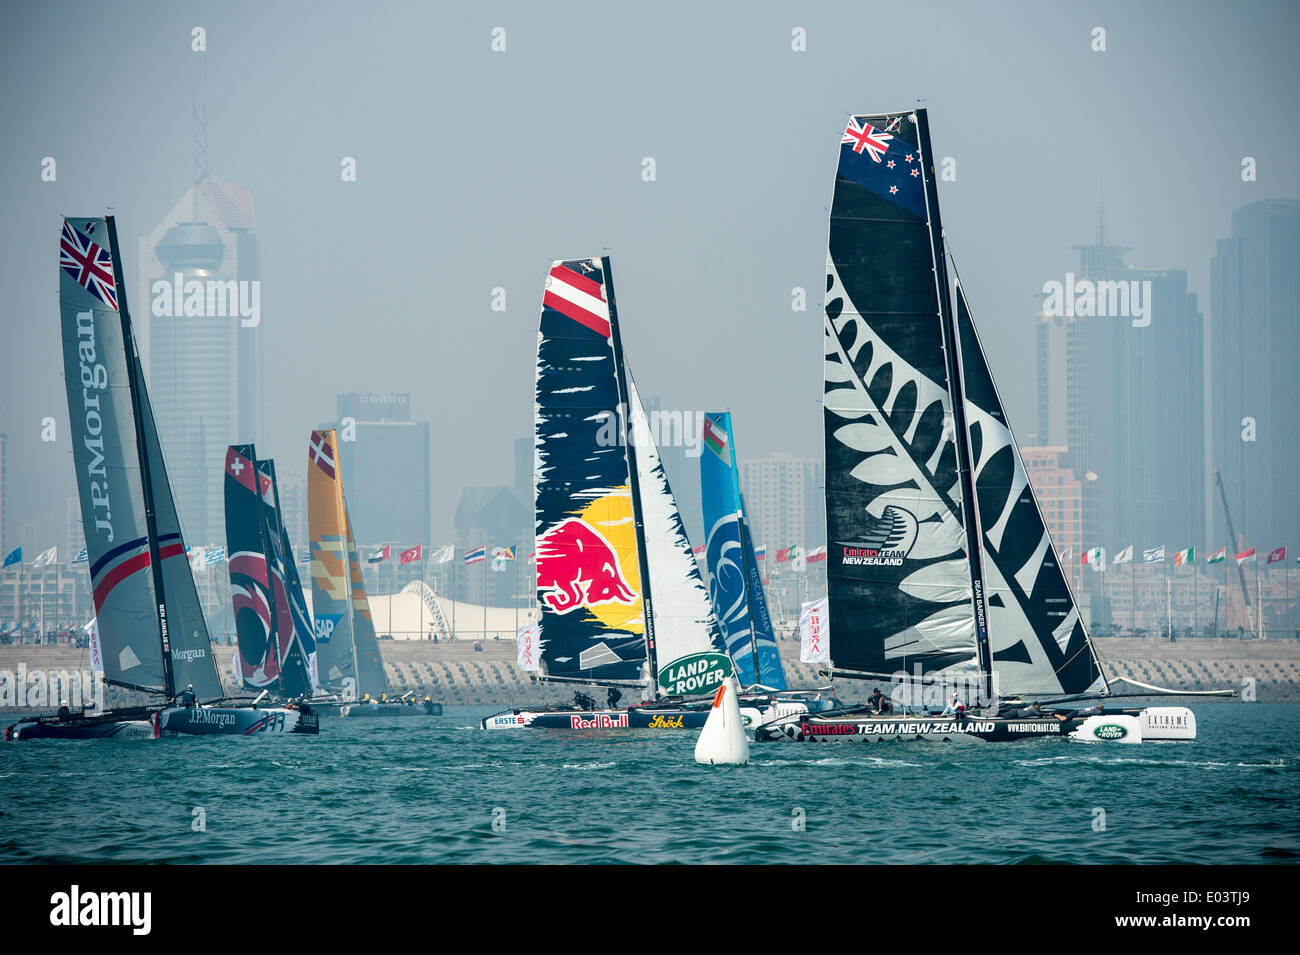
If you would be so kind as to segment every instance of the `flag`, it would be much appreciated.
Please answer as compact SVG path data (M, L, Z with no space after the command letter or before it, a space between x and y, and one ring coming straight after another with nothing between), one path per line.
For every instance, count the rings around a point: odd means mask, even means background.
M438 549L432 556L433 563L441 564L449 562L454 559L454 544L450 544Z
M755 560L766 560L766 545L760 545L755 548Z
M1100 547L1094 547L1084 552L1081 556L1081 563L1091 566L1096 572L1101 572L1104 567L1105 555L1104 548Z
M706 549L705 546L698 546L692 548L692 554L697 558L704 554Z
M810 551L807 557L807 562L811 563L825 561L827 556L827 549L826 545L822 545Z
M800 661L807 663L830 662L827 626L828 599L824 597L819 600L803 603L801 607L799 628L801 645L800 650Z
M520 669L526 671L536 671L540 669L539 652L539 631L537 622L533 622L520 627L517 633L517 664Z
M310 550L303 550L299 553L298 562L301 564L309 564L311 561Z
M466 565L486 561L486 546L484 545L468 551L464 554L464 562Z
M1073 550L1072 545L1066 548L1065 551L1060 554L1059 562L1068 563L1072 558Z
M220 546L206 552L204 559L205 564L210 566L226 560L226 547Z
M1286 547L1284 546L1269 553L1267 563L1270 564L1277 562L1284 561L1286 557Z
M205 548L201 547L191 547L186 549L186 556L190 563L191 570L196 573L203 568L205 553Z
M87 549L83 548L75 556L72 561L73 564L84 563L88 561Z
M1235 555L1236 562L1240 565L1247 561L1254 560L1256 555L1256 547L1252 547L1249 549Z
M789 549L789 557L791 564L791 569L796 572L806 572L806 558L805 553L802 547L798 545L792 545Z
M703 428L702 435L705 445L712 451L720 457L726 456L728 440L725 431L716 425L706 414L703 419Z
M83 628L88 637L89 645L89 656L92 672L104 673L103 661L97 625L97 617L93 617Z
M1182 566L1189 564L1193 564L1195 560L1195 547L1189 547L1187 549L1177 552L1174 559L1174 563L1175 567Z
M1164 545L1160 546L1161 547L1144 550L1144 562L1157 562L1166 560Z
M385 545L379 550L371 554L367 559L369 563L377 563L387 561L390 557L390 551L391 549L389 545Z
M778 563L785 562L789 560L789 547L777 550L776 559Z
M57 562L57 545L47 550L35 558L32 563L32 568L35 569L41 568L53 563Z
M494 572L504 572L507 567L507 562L515 560L515 555L513 547L493 547L492 568Z
M7 567L13 564L20 563L22 562L22 548L18 547L9 553L5 558L3 563L3 567Z
M403 551L400 554L399 564L403 565L412 562L422 560L422 545L418 545Z
M65 219L60 244L60 266L83 287L111 309L117 311L116 291L112 259L108 250L74 228Z
M1132 562L1133 558L1133 545L1129 546L1118 552L1113 559L1113 564L1117 565Z
M1222 547L1218 550L1207 557L1207 564L1213 564L1225 561L1226 557L1226 547Z

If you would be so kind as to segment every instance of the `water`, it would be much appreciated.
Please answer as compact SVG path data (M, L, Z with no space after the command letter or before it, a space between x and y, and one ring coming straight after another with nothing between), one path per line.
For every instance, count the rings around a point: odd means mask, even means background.
M1300 705L1196 705L1200 736L1196 742L1097 746L1050 739L998 745L908 743L752 744L749 767L699 767L692 761L695 731L656 731L586 736L541 731L483 732L476 727L486 708L448 708L443 718L351 721L324 717L320 737L172 738L156 741L37 741L0 747L0 863L355 863L525 862L950 863L1276 863L1300 860ZM193 831L199 808L207 830Z

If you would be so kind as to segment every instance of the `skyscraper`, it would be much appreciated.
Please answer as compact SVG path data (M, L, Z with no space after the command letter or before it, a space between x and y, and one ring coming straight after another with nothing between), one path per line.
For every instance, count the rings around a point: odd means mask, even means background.
M263 396L263 325L260 304L260 251L251 196L246 191L205 174L189 189L150 234L140 239L140 293L134 308L141 349L148 372L148 387L186 540L201 543L224 541L223 468L226 447L231 443L255 441L260 437Z
M1294 490L1300 455L1300 268L1300 199L1266 199L1235 210L1231 220L1231 236L1220 240L1211 263L1211 341L1209 398L1211 429L1211 464L1221 470L1236 532L1249 543L1264 548L1295 541L1300 530L1300 500ZM1211 487L1212 541L1236 547L1238 542L1229 542L1223 511L1216 492Z
M411 420L410 393L351 393L338 396L338 443L347 503L356 538L362 542L396 542L406 546L431 544L430 424Z
M796 543L808 550L825 543L824 466L820 460L795 457L791 452L776 452L765 457L741 461L739 465L743 493L754 544L767 546L770 552Z

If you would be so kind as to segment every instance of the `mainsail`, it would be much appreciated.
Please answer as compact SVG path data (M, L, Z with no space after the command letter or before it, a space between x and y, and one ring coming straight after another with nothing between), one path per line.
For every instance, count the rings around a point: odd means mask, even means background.
M675 695L709 692L732 670L701 579L639 397L624 365L610 266L607 258L554 261L548 275L539 329L535 407L535 502L539 620L542 672L550 680L642 684L655 675L659 693Z
M960 291L950 291L925 110L851 117L842 137L830 224L825 329L825 429L827 476L829 638L834 667L883 675L935 673L977 675L983 688L1007 695L1055 695L1085 692L1099 676L1096 660L1051 546Z
M168 695L190 683L202 700L217 700L225 695L190 570L128 313L113 217L64 219L61 239L60 270L61 329L74 458L106 680L116 685Z
M270 480L270 491L264 502L268 508L267 515L270 547L268 557L274 559L283 582L292 619L292 637L284 657L287 662L281 669L291 670L297 667L292 658L299 657L302 661L303 671L294 683L305 683L305 689L294 691L294 695L313 692L317 681L315 641L310 616L294 558L294 551L284 523L274 462L268 459L258 462L258 469Z
M706 413L701 460L701 484L710 595L742 686L757 684L779 690L788 689L762 585L739 484L730 412Z
M224 493L228 565L235 626L239 649L240 675L245 688L256 691L279 687L281 654L277 645L277 634L282 629L281 616L291 622L287 600L277 601L273 588L266 554L267 546L262 518L262 480L257 470L253 445L229 445L225 464Z
M364 588L357 552L343 494L337 455L337 435L333 429L312 431L308 454L308 502L314 624L318 661L318 678L321 685L332 692L379 695L387 685Z

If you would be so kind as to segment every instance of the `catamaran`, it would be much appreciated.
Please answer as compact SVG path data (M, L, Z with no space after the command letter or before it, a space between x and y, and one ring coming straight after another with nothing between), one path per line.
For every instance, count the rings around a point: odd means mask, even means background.
M391 701L387 698L388 682L361 572L361 568L343 490L336 430L312 430L308 450L308 508L315 640L317 649L319 685L343 717L441 715L442 704L428 700L415 700L412 693Z
M165 733L250 735L266 733L318 731L315 715L290 708L229 705L192 576L129 315L114 217L65 218L61 234L60 293L63 348L73 447L105 683L160 697L161 702L98 713L61 714L24 720L6 729L6 739L156 737Z
M484 729L546 728L579 730L701 727L706 721L714 692L735 670L687 536L637 389L624 357L609 257L554 261L546 279L538 340L535 400L535 499L539 658L532 665L541 681L607 687L607 706L578 691L573 704L539 709L515 708L483 719ZM623 688L646 698L620 708Z
M706 542L704 553L710 596L743 693L737 697L742 717L748 726L756 729L761 720L838 708L838 702L817 690L789 691L766 598L741 488L730 412L713 412L704 414L700 463L702 505Z
M285 558L292 553L281 516L273 461L257 459L253 444L229 445L226 456L224 486L228 562L235 627L239 646L236 656L236 670L246 691L265 692L282 700L307 700L315 693L311 662L315 644L308 627L305 603L292 559Z
M1183 739L1195 737L1195 716L1185 706L1110 710L1102 702L1112 691L1062 569L1012 434L955 268L945 248L926 110L851 117L842 135L830 218L824 324L824 427L826 479L829 676L878 681L890 687L894 705L783 719L761 729L760 738L885 740L898 738L1010 740L1051 736L1099 740ZM1071 706L1087 700L1097 701L1083 711Z

